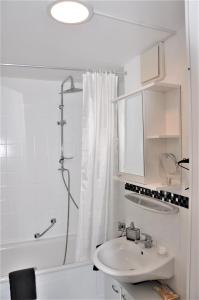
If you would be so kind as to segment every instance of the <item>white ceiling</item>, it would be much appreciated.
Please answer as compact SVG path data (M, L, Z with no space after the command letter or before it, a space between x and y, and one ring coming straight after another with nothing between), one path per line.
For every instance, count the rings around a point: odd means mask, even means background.
M60 66L89 69L119 69L129 60L151 44L165 37L167 34L163 32L144 28L99 16L94 15L90 22L75 26L62 24L53 20L48 13L49 4L53 1L38 0L32 1L5 0L1 2L2 6L2 62L9 63L41 65ZM138 22L165 27L170 29L177 30L184 25L184 2L180 0L176 1L152 1L88 1L93 7L95 11ZM59 77L63 77L63 72L58 72L52 71L52 76ZM36 73L42 73L43 71L37 69Z

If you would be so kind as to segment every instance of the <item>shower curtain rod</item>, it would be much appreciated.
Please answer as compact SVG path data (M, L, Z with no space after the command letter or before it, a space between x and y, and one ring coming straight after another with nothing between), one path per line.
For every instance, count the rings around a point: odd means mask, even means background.
M0 63L0 66L3 67L16 67L25 68L40 69L53 70L66 71L81 72L94 71L96 70L84 69L77 68L59 67L54 66L36 65L21 64L7 63ZM109 73L113 73L119 76L123 76L127 74L126 72L112 71L106 71ZM102 72L107 72L104 70L102 70Z

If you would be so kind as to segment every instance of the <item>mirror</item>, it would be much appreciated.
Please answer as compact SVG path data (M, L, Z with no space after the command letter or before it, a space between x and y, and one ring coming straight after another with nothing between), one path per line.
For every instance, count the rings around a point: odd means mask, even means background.
M139 176L144 176L144 135L143 112L143 103L142 94L141 93L128 97L118 103L118 123L119 145L119 171L123 173L133 174Z

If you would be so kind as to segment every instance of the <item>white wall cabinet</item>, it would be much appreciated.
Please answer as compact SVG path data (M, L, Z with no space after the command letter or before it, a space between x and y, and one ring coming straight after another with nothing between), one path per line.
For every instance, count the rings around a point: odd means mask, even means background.
M131 181L145 184L151 184L155 183L167 185L168 184L176 184L180 183L180 170L176 166L173 160L177 161L181 159L181 116L180 93L180 85L161 83L154 83L127 95L122 96L114 100L118 106L118 120L119 154L119 175L123 177L127 181ZM172 162L174 166L172 168Z

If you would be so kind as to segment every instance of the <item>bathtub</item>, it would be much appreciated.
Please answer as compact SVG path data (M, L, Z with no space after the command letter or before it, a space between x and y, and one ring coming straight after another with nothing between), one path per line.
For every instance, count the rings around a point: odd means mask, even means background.
M64 253L65 236L47 239L37 240L20 243L15 243L4 245L1 249L1 265L0 294L0 299L5 300L10 299L8 273L15 270L31 267L36 267L36 279L38 300L39 299L104 299L104 275L100 272L94 272L92 264L88 263L75 263L75 236L70 236L68 252L67 265L62 265Z
M15 243L5 244L1 247L0 252L1 263L0 278L7 276L9 272L16 270L25 268L34 267L38 270L49 268L53 268L62 265L64 256L65 242L65 236L60 236L58 237L41 239L23 242L19 243ZM67 264L71 264L75 262L75 247L76 235L70 235L69 239L67 260Z

